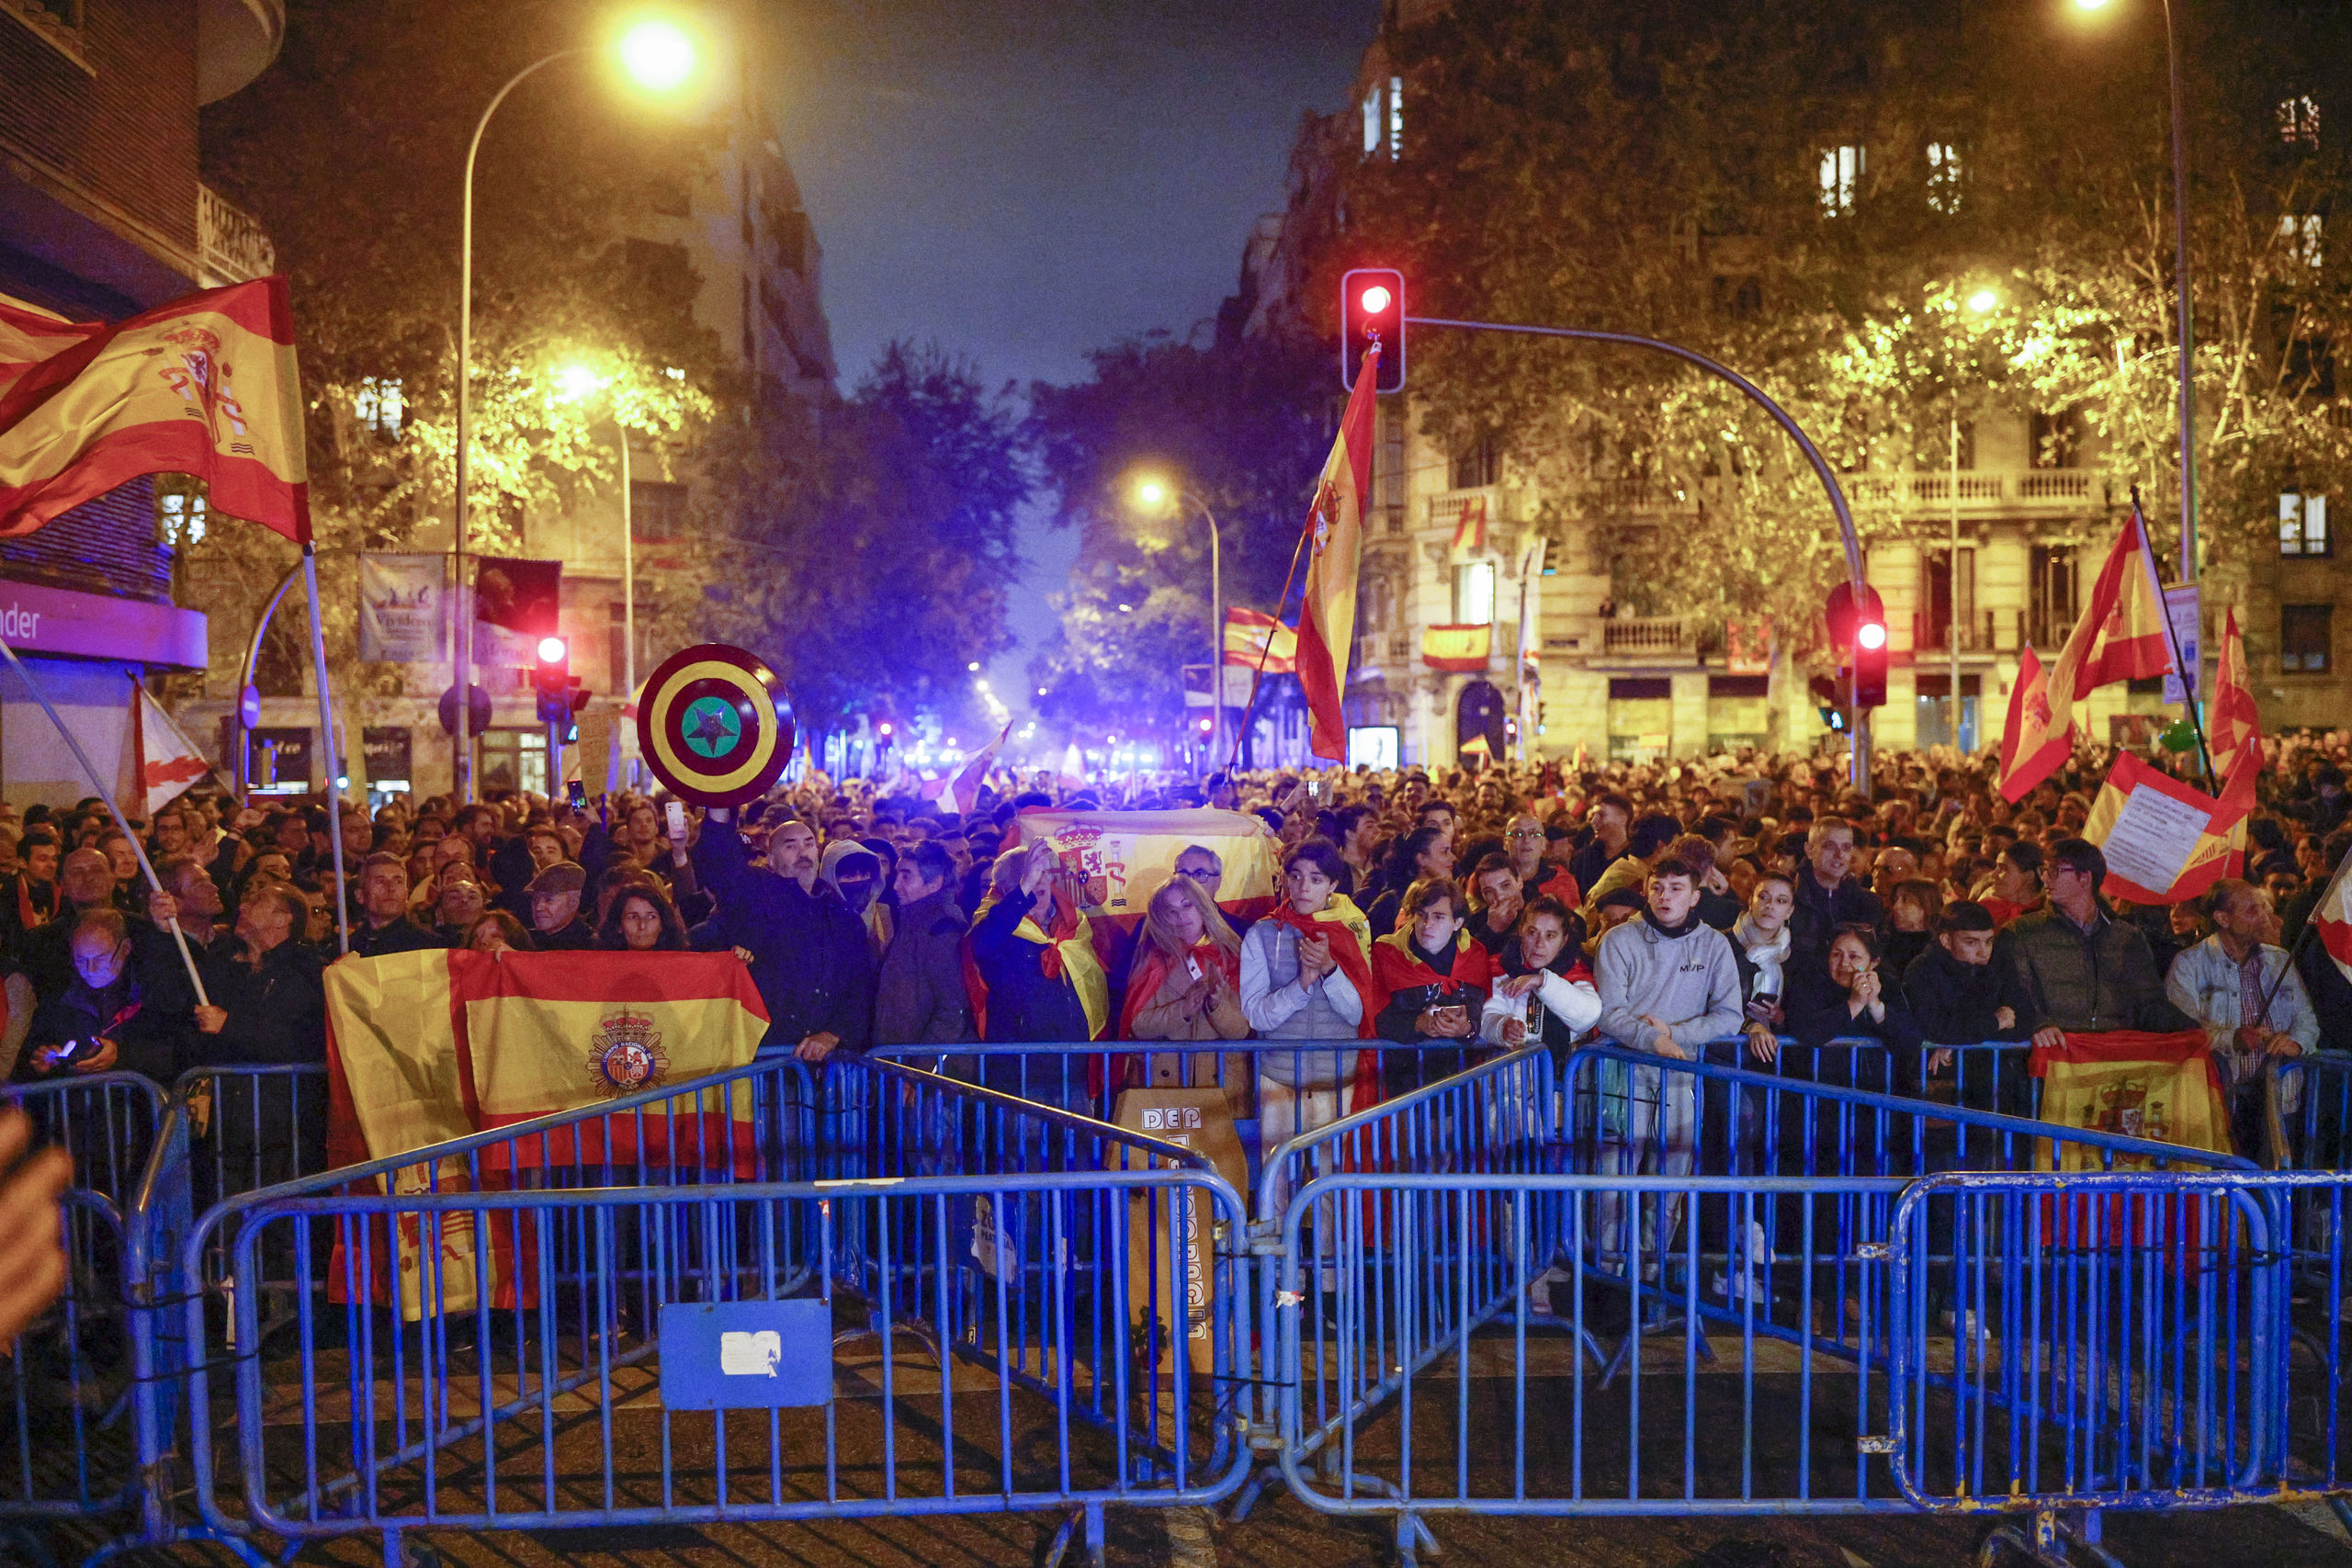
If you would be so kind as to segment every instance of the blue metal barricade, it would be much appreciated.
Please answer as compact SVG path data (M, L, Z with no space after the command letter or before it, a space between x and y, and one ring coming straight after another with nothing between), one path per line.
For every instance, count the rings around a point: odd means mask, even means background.
M1216 1412L1233 1359L1232 1299L1208 1235L1240 1225L1241 1201L1197 1156L1173 1145L887 1062L828 1064L817 1113L906 1135L924 1128L931 1174L825 1176L838 1147L710 1170L676 1158L614 1182L492 1182L526 1149L611 1152L612 1112L550 1118L229 1201L198 1221L183 1249L183 1268L199 1269L215 1232L229 1228L230 1350L191 1371L193 1457L204 1524L239 1540L383 1532L389 1554L413 1528L508 1529L981 1511L1072 1510L1100 1559L1106 1504L1209 1504L1238 1484L1248 1454ZM283 1333L268 1334L254 1292L274 1247L330 1287L300 1295ZM621 1103L639 1116L657 1100L701 1104L768 1082L791 1064L768 1063ZM433 1172L411 1191L381 1181L403 1169ZM215 1456L211 1432L234 1428L235 1454ZM206 1333L199 1300L187 1305L189 1337Z
M70 1269L62 1297L8 1346L0 1367L0 1522L118 1515L133 1504L141 1472L131 1413L135 1349L141 1334L126 1293L126 1216L156 1134L164 1101L161 1088L137 1074L107 1072L0 1088L0 1100L21 1106L33 1121L37 1140L66 1148L74 1157L74 1184L63 1200L62 1236Z
M1895 1316L1890 1277L1894 1211L1909 1182L1963 1157L2029 1166L2038 1147L2074 1146L2075 1157L2228 1176L2252 1173L2233 1157L1606 1046L1575 1052L1554 1087L1542 1052L1521 1053L1343 1121L1269 1157L1260 1211L1291 1182L1276 1230L1261 1225L1260 1343L1272 1345L1281 1415L1271 1442L1284 1482L1318 1510L1393 1517L1408 1560L1426 1538L1425 1513L1850 1512L1915 1507L1890 1473ZM2030 1244L2030 1233L1968 1215L1957 1242L1928 1223L1935 1268ZM1945 1338L1975 1326L1962 1303L1938 1325Z

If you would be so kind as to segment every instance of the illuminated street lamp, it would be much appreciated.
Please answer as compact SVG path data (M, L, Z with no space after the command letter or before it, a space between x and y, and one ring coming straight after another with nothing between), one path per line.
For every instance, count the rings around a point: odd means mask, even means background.
M522 82L554 62L591 51L584 46L553 51L518 71L493 95L478 120L468 147L462 179L460 262L460 310L457 378L455 482L453 511L453 547L457 583L462 595L465 586L464 563L468 527L468 498L473 173L481 143L494 112ZM672 23L647 18L625 29L613 42L613 55L626 75L649 91L668 92L683 85L694 73L697 52L687 33ZM468 698L471 670L471 615L461 613L457 628L454 668L457 717L455 784L459 805L471 801L472 740Z
M1223 669L1224 663L1224 615L1221 578L1221 542L1218 523L1207 504L1197 495L1176 485L1161 475L1147 472L1135 477L1130 491L1136 508L1149 515L1189 502L1207 524L1211 538L1211 627L1212 657L1209 664L1210 701L1213 721L1211 752L1212 761L1224 753Z

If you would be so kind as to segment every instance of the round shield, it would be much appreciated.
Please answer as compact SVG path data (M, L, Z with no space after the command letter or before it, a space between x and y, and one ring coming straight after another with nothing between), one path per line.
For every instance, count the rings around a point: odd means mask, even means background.
M778 678L760 660L740 648L714 643L687 648L666 659L643 683L636 715L640 753L658 780L683 799L701 807L729 807L759 795L775 782L789 760L797 732L790 704Z

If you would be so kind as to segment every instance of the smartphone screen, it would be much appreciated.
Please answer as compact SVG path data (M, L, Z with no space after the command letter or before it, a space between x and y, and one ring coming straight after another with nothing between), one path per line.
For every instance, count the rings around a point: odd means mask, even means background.
M575 808L584 807L586 797L582 781L573 780L567 783L567 796L570 804Z
M683 840L687 833L684 804L674 799L666 803L666 819L669 837L674 840Z

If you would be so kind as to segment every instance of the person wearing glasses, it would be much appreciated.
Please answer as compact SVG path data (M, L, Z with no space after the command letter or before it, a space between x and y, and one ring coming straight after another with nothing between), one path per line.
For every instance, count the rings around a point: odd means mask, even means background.
M1528 902L1548 895L1574 910L1582 902L1581 890L1576 878L1566 865L1546 863L1544 858L1550 845L1550 834L1533 815L1522 812L1510 818L1503 835L1505 854Z
M2080 838L2067 838L2050 847L2044 863L2043 880L2049 907L2016 919L1998 938L1995 960L2011 977L2010 994L2019 998L2019 1025L2030 1030L2033 1044L2049 1050L2063 1044L2065 1033L2129 1030L2174 1031L2194 1026L2165 997L2165 981L2147 939L2132 923L2113 919L2098 894L2108 868L2100 848Z

